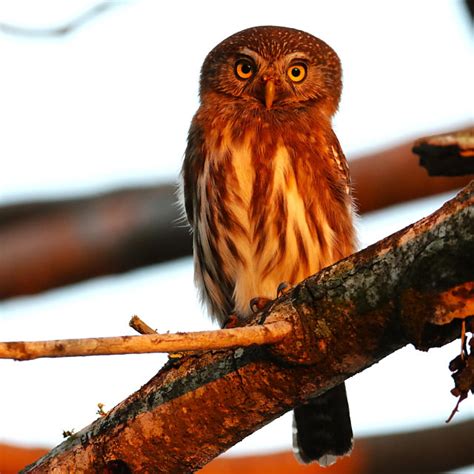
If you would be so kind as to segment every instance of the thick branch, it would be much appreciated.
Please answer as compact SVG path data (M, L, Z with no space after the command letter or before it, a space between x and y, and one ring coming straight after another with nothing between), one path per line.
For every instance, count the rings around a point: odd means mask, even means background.
M291 292L278 300L267 316L266 322L289 321L294 329L290 336L270 348L259 347L203 353L184 357L166 366L147 384L113 409L109 413L63 443L29 468L25 472L66 472L79 467L88 472L101 472L113 466L129 469L133 472L181 473L194 471L243 438L308 398L323 392L411 342L421 349L442 345L459 336L460 324L457 319L446 325L435 325L430 322L430 310L440 306L436 295L474 280L474 182L432 215L304 281Z
M176 203L176 186L170 184L154 187L119 190L106 194L61 201L49 201L11 205L0 207L0 299L26 294L31 294L101 275L119 273L143 266L158 263L191 254L191 236L185 225L180 223L179 209ZM462 187L470 181L467 177L451 178L429 178L425 170L419 167L411 151L412 141L402 145L350 161L351 174L353 179L356 199L361 213L397 203Z

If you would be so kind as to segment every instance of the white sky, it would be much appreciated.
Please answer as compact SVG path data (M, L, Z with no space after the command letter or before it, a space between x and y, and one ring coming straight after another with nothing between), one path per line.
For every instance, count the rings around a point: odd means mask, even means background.
M303 29L323 38L339 53L344 67L345 90L335 127L346 153L352 155L433 131L465 125L473 117L472 48L469 26L462 2L453 0L419 0L415 2L345 1L302 1L290 6L284 1L240 1L238 12L226 2L161 2L143 0L123 3L64 39L34 39L0 35L0 204L35 197L74 195L124 185L175 179L180 168L189 122L196 108L199 68L207 52L226 36L246 27L261 24L277 24ZM196 302L190 258L178 262L156 266L116 277L102 278L39 295L0 302L0 339L5 340L66 338L131 334L127 320L135 313L160 331L197 330L212 327ZM104 402L107 410L147 381L165 360L165 355L143 355L22 362L0 361L0 441L57 445L64 429L80 429L95 419L96 403ZM408 347L347 382L355 434L360 435L443 424L456 400L448 393L453 384L446 365L459 350L457 343L425 354ZM0 22L37 27L58 25L94 2L76 1L5 1L0 3ZM449 195L367 215L359 223L363 247L435 210ZM289 448L291 441L290 417L286 415L230 450L235 453ZM472 399L462 403L458 421L472 415Z

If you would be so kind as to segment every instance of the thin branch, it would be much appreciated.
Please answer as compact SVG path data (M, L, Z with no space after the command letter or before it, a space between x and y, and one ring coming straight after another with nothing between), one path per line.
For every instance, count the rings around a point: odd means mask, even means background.
M286 320L294 329L280 342L270 346L206 352L185 356L168 364L149 382L98 420L61 444L24 472L68 472L79 467L86 472L99 473L118 465L131 472L180 473L193 472L249 434L311 397L317 396L409 343L422 350L443 345L460 336L461 322L457 319L445 325L435 325L429 319L440 303L438 295L474 279L474 181L457 196L432 215L307 279L277 301L266 316L265 324Z
M168 353L211 350L271 344L279 342L289 335L292 329L291 324L285 321L279 321L258 326L251 326L213 331L191 332L183 332L175 334L159 334L137 316L133 316L128 324L143 336L130 336L72 339L67 339L44 341L20 341L0 342L0 359L30 360L40 358L133 354L164 352ZM429 320L435 324L446 324L456 318L461 319L466 318L474 314L474 282L467 282L443 292L435 293L429 296L433 310ZM434 303L435 298L439 303Z
M0 23L0 32L10 35L38 38L39 37L56 37L65 36L75 31L89 22L116 6L120 2L112 1L105 1L92 7L73 19L60 26L48 28L35 28L23 27L5 23Z
M280 341L290 333L292 329L291 324L285 321L281 321L263 325L219 330L188 333L162 334L150 334L138 336L130 336L57 340L43 341L0 342L0 359L32 360L38 358L45 358L106 355L151 353L164 352L170 353L188 351L199 351L252 346L257 345L272 344Z

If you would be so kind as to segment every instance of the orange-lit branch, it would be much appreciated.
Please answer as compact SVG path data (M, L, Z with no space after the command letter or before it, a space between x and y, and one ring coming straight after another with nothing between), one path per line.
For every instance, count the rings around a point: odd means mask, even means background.
M0 342L0 358L9 358L19 360L28 360L47 357L62 357L131 354L165 352L171 353L176 352L213 350L269 344L280 341L291 332L291 324L285 321L281 321L263 325L201 332L166 334L150 334L138 336L105 337L101 338L70 339L42 341Z
M439 346L461 336L461 322L456 319L444 325L433 324L432 317L445 299L451 306L450 289L455 295L453 309L471 300L469 282L474 281L474 181L456 197L430 216L307 279L277 301L267 315L265 324L286 321L293 329L283 340L272 345L206 352L185 356L168 364L149 382L98 420L67 440L24 472L67 472L77 470L78 466L85 472L104 472L119 468L124 472L194 472L243 438L307 399L325 391L411 342L420 350Z

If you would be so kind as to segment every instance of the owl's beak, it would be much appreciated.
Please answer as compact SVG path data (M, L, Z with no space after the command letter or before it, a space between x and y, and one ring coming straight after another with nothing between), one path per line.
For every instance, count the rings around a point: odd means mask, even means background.
M272 79L268 79L265 84L265 105L268 110L272 107L273 102L275 98L275 85L273 80Z

